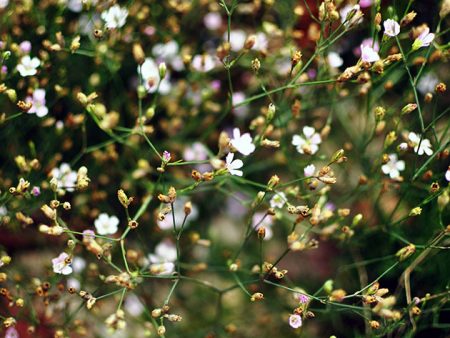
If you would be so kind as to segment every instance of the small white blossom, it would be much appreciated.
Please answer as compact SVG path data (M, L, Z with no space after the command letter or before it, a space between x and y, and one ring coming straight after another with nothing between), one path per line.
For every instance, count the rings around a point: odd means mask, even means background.
M37 73L37 69L40 65L40 60L36 57L31 58L29 55L25 55L27 56L23 56L20 60L20 62L17 66L17 70L20 74L22 77L31 76L35 75Z
M388 19L383 22L384 30L384 34L388 36L393 37L397 36L400 32L400 25L395 20L391 19Z
M165 76L161 81L159 67L156 63L152 58L146 58L144 63L140 66L140 70L144 85L148 92L153 93L157 90L160 94L164 95L169 93L171 89L170 77L170 73L167 71ZM159 83L159 88L157 87Z
M233 133L233 138L230 142L233 147L239 152L243 155L246 156L254 152L256 147L253 143L252 137L251 137L249 133L245 133L241 135L240 131L238 128L234 128Z
M296 329L302 326L302 319L300 315L296 314L291 314L289 318L289 324L292 328Z
M51 171L50 176L56 178L56 179L58 183L58 189L64 189L68 191L73 191L77 180L77 174L76 172L71 170L70 165L66 163L61 163L60 167L59 168L55 168Z
M118 231L119 219L115 216L109 216L109 215L105 213L101 213L94 222L95 227L99 235L107 235L114 234Z
M363 62L366 62L371 63L380 60L380 57L378 53L370 46L365 45L361 45L360 47L361 49L361 58Z
M119 28L124 26L125 25L128 14L128 10L126 8L122 8L118 5L115 5L106 10L101 13L101 17L105 22L106 27L110 29Z
M450 166L449 166L445 174L445 178L449 183L450 181Z
M278 192L280 193L276 193L271 199L270 202L270 206L273 208L282 208L285 204L287 201L286 195L282 192Z
M334 52L330 52L327 57L327 61L330 66L334 68L338 68L342 66L343 64L343 60L339 55L338 53Z
M230 44L231 50L237 52L243 49L247 36L247 34L242 30L231 30L230 33ZM228 41L228 32L225 32L223 36L224 41Z
M304 175L305 177L309 177L314 176L316 169L315 165L313 164L311 164L307 166L304 169Z
M430 45L433 40L434 40L435 34L431 33L428 27L426 27L422 33L417 37L413 44L412 48L415 50L416 50L422 47L426 47Z
M411 142L414 148L414 151L419 155L423 155L424 153L430 157L433 153L431 146L431 142L427 139L423 138L422 141L420 135L417 134L413 132L410 132L408 136L409 141Z
M33 93L32 97L27 97L25 101L27 102L31 102L32 106L30 110L28 110L29 115L30 114L35 114L39 117L43 117L47 115L48 113L48 109L46 105L46 98L45 100L46 93L44 89L35 89Z
M73 270L70 264L70 261L68 264L68 260L69 256L67 253L63 252L57 257L53 259L52 258L53 271L58 274L68 275L72 273Z
M243 175L243 171L239 170L238 169L242 168L243 164L242 160L238 159L237 159L233 161L234 155L234 153L229 153L226 157L226 168L229 172L232 175L241 176Z
M166 239L161 242L155 247L155 252L149 255L149 259L151 264L150 267L151 271L155 272L158 274L169 274L173 272L175 267L174 263L177 258L177 250L175 245L168 239Z
M207 14L206 14L203 19L203 22L206 28L210 30L215 30L219 29L222 25L222 17L219 13L215 12L211 12Z
M389 161L381 167L383 173L390 176L390 178L395 179L399 177L400 175L400 171L403 171L405 168L405 162L401 160L398 160L398 158L397 154L393 153L388 155L389 159Z
M192 60L191 64L192 68L200 72L208 72L216 67L216 63L214 57L208 54L203 54L201 55L195 55Z
M292 142L293 145L296 146L298 152L302 154L315 154L318 150L321 143L321 136L317 133L313 127L305 126L303 129L303 133L304 137L297 135L293 135Z

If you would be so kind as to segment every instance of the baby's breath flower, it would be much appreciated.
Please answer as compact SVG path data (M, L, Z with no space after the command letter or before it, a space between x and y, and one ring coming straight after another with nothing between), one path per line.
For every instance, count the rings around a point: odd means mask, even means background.
M256 148L252 141L252 139L249 133L245 133L241 135L240 131L238 128L234 128L233 133L233 137L230 142L233 147L239 152L245 156L246 156L254 152L255 148Z
M363 62L366 62L371 63L380 60L380 57L376 51L371 46L363 45L362 45L360 46L361 50L361 58Z
M420 135L413 133L415 132L411 132L408 134L408 138L414 148L414 151L419 155L423 155L424 153L430 157L433 153L431 146L431 142L427 139L423 138L422 141Z
M118 5L115 5L106 10L101 13L101 17L105 22L106 27L110 29L119 28L123 27L125 25L128 14L128 10L125 8L123 8Z
M77 173L71 170L70 165L66 163L61 163L60 167L59 168L55 168L51 171L50 176L51 176L57 180L57 188L60 189L65 189L68 191L73 191L77 180Z
M226 164L225 166L231 175L242 176L243 176L243 171L238 169L242 168L243 164L242 160L239 159L233 160L234 158L234 153L228 153L228 155L226 157Z
M115 216L109 216L109 215L105 213L101 213L97 218L94 223L96 229L98 234L100 235L104 235L115 234L118 230L119 219Z
M67 253L63 252L57 257L53 259L52 260L53 267L53 271L58 274L68 275L72 273L73 270L71 266L71 259L69 255Z
M292 328L296 329L302 326L302 319L300 315L296 314L291 314L289 317L289 324Z
M273 208L282 208L286 202L287 200L286 195L282 192L278 192L280 193L276 193L271 199L270 202L270 206Z
M435 38L435 34L431 33L429 27L425 27L425 28L416 39L413 44L412 47L413 50L416 50L422 47L426 47L429 46L434 39Z
M303 133L304 137L299 135L295 134L292 139L292 143L300 154L314 154L318 151L320 143L322 142L320 134L317 133L313 127L305 126L303 129Z
M32 104L31 108L26 112L30 114L35 114L39 117L43 117L47 115L48 113L48 109L46 105L46 98L45 100L46 93L44 89L35 89L32 96L27 97L25 101Z
M388 155L389 161L381 167L383 173L390 176L390 178L395 179L399 177L400 175L400 171L406 170L405 169L405 162L401 160L398 160L398 158L397 154L393 153Z
M35 75L37 73L37 69L40 65L41 64L40 60L36 57L31 58L28 54L20 59L20 63L17 66L17 70L20 74L22 77L31 76Z
M396 21L392 19L387 19L389 20L385 20L383 24L384 28L384 34L390 37L394 37L398 35L400 32L400 26Z

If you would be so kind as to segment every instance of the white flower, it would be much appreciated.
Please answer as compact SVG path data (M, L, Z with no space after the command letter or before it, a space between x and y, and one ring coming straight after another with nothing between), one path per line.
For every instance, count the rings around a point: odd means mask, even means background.
M430 45L433 40L434 40L435 34L431 33L428 27L426 27L422 33L417 37L412 46L413 50L416 50L422 47L426 47Z
M125 25L128 14L128 10L126 8L122 8L118 5L115 5L106 10L101 13L101 17L105 22L106 27L110 29L119 28Z
M361 50L361 57L362 61L370 63L380 60L380 58L377 52L370 46L364 45L362 45L360 46Z
M25 55L27 56L23 56L20 60L20 62L17 66L17 70L20 74L22 77L31 76L35 75L37 73L37 69L40 65L40 60L36 57L31 58L29 55Z
M340 13L341 23L348 27L362 22L363 13L361 12L360 7L359 5L352 5L348 4L341 8Z
M144 85L148 91L148 92L153 93L158 89L158 92L163 95L167 94L171 91L170 75L167 71L165 76L161 81L159 68L155 61L151 58L146 58L144 63L142 64L140 69L142 78L144 82ZM157 88L159 83L159 89Z
M270 240L273 236L272 225L273 221L271 216L266 214L265 212L257 212L253 215L252 220L252 227L257 231L262 227L266 228L265 229L265 235L264 240Z
M188 202L188 198L184 196L179 196L174 203L173 211L175 218L175 223L177 230L181 227L183 220L185 216L184 207L184 203ZM173 217L172 212L169 212L163 221L157 220L158 227L162 230L173 230ZM198 209L196 205L192 203L192 209L190 214L187 218L185 223L185 227L192 221L198 217Z
M409 132L408 138L413 146L414 147L414 151L419 155L423 155L424 153L430 157L433 153L431 146L430 140L423 138L421 141L421 137L413 132Z
M9 3L9 0L0 0L0 9L3 9L7 7Z
M396 21L392 19L388 19L383 22L384 30L384 34L388 36L393 37L397 36L400 32L400 25Z
M7 206L0 206L0 217L6 216L8 212L7 208L5 207Z
M233 138L230 142L233 147L239 152L243 155L246 156L254 152L256 147L255 146L252 141L253 141L252 138L249 133L245 133L241 135L240 131L238 128L234 128L233 133Z
M226 164L225 166L231 175L241 176L243 175L243 171L239 170L238 169L242 168L243 164L242 160L238 159L237 159L233 161L234 155L234 153L229 153L226 157Z
M207 14L206 14L204 18L203 17L203 22L206 28L210 30L216 30L220 28L222 24L222 17L219 13L215 12L211 12Z
M315 165L313 164L311 164L307 166L304 169L304 175L305 177L309 177L314 176L316 169Z
M434 91L436 85L440 82L438 78L432 73L430 72L420 77L420 79L417 84L417 89L423 94Z
M339 55L338 53L334 52L330 52L327 57L327 61L330 66L334 68L338 68L343 65L343 60Z
M86 262L83 258L79 257L75 257L72 262L72 266L75 273L80 273L84 270L86 266Z
M177 42L173 40L163 43L159 43L155 45L152 49L152 53L158 61L163 61L169 63L174 70L180 71L184 69L184 65L182 59L179 54L179 47Z
M302 326L302 319L300 315L296 314L291 314L289 318L289 324L292 328L296 329Z
M201 142L195 142L190 146L185 148L184 152L183 153L183 158L187 161L200 161L205 160L208 158L208 154L207 149Z
M68 260L69 256L67 253L63 252L57 257L53 259L52 258L53 271L58 274L61 274L66 275L71 274L73 270L71 266L70 265L70 260Z
M192 68L200 72L208 72L214 68L215 68L216 64L215 60L211 55L207 54L203 54L201 55L195 55L192 60L191 64Z
M125 299L124 303L124 307L130 315L136 317L140 315L141 315L144 310L145 309L143 304L142 303L136 295L132 293L130 293Z
M256 40L255 38L255 43L252 48L253 50L260 51L266 51L268 47L268 44L269 42L266 34L262 32L259 32L255 34Z
M119 219L115 216L109 216L109 215L105 213L101 213L97 218L94 223L96 229L98 234L101 235L105 235L114 234L116 233L118 229Z
M400 175L400 171L403 171L405 168L405 162L401 160L398 160L398 158L397 154L393 153L388 155L389 159L389 161L381 167L383 173L390 176L390 178L394 179L399 177Z
M450 166L449 166L445 174L445 179L450 182Z
M230 33L230 42L231 50L236 52L241 50L244 46L247 37L246 33L242 30L231 30ZM224 32L223 39L228 42L228 32Z
M282 192L278 192L280 193L276 193L271 199L270 202L270 206L273 208L282 208L285 204L287 201L286 195Z
M77 180L77 174L76 172L71 170L70 165L66 163L61 163L60 167L59 168L55 168L51 171L50 176L55 178L58 182L58 188L61 189L65 189L68 191L73 191Z
M30 114L35 114L39 117L43 117L47 115L48 113L48 109L46 106L46 98L45 100L46 93L44 89L35 89L33 93L32 97L27 97L25 102L29 102L33 103L31 109L27 112Z
M155 247L155 251L153 254L149 254L149 259L151 264L150 267L151 271L157 274L169 274L173 272L175 267L174 263L177 258L177 250L175 245L168 239L166 239L161 242Z
M314 154L318 151L319 145L322 141L320 135L316 133L314 127L305 126L303 129L303 133L304 137L297 135L293 135L292 142L293 145L296 146L298 152L302 154Z

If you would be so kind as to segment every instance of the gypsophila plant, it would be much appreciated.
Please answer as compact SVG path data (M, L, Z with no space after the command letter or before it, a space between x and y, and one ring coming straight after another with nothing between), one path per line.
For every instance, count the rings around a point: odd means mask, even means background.
M34 337L449 337L450 317L449 116L448 78L450 1L388 0L135 0L0 0L0 335L5 338Z

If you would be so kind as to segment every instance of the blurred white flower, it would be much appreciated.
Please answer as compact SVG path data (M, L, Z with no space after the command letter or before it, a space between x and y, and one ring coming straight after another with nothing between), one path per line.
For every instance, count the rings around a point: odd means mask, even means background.
M3 9L7 7L9 3L9 0L0 0L0 9Z
M53 259L52 260L53 270L55 273L60 274L66 275L71 274L73 270L71 266L70 265L70 261L68 262L69 255L67 253L63 252L57 257Z
M44 89L35 89L32 96L28 96L25 100L27 102L33 103L31 109L27 111L30 114L35 114L39 117L43 117L47 115L48 113L48 109L46 106L46 98L45 100L46 93Z
M32 46L31 42L27 40L25 40L20 43L19 47L22 52L27 54L31 52Z
M20 74L22 77L31 76L35 75L37 73L37 69L40 65L40 60L36 57L31 58L29 55L25 55L27 56L23 56L20 60L20 62L17 66L17 70Z
M258 51L266 51L268 47L268 44L269 42L266 34L262 32L259 32L255 34L256 40L255 38L255 43L252 49Z
M135 317L136 317L142 314L144 310L145 309L143 304L142 303L136 295L132 293L130 293L125 299L124 303L124 307L127 312L131 315Z
M179 47L177 42L173 40L163 43L159 43L155 45L152 49L152 53L156 59L160 62L165 62L171 65L172 68L177 71L180 71L184 69L184 65L181 57L179 54Z
M273 208L282 208L285 204L287 201L287 199L285 193L281 192L278 193L277 193L271 198L270 202L270 206Z
M398 158L397 154L393 153L388 155L389 159L389 161L381 167L383 173L390 176L390 178L395 179L399 177L400 175L400 171L403 171L405 168L405 162L402 160L398 160Z
M199 55L195 55L192 60L191 64L192 68L200 72L208 72L216 67L216 63L214 58L211 55L207 54L203 54Z
M240 131L238 128L234 128L233 131L233 137L230 142L233 147L239 152L243 155L246 156L254 152L256 147L253 143L252 137L251 137L249 133L245 133L241 135Z
M76 172L71 170L70 165L66 163L61 163L60 167L59 168L55 168L51 171L50 176L56 178L56 179L58 183L58 189L64 189L68 191L74 191L74 189L77 179L77 174Z
M339 10L340 15L341 23L348 27L361 23L363 19L363 14L360 9L360 6L357 4L352 6L351 4L348 4L343 7Z
M94 222L95 227L98 234L101 235L105 235L114 234L118 231L119 219L115 216L109 216L109 215L105 213L101 213Z
M314 176L315 172L316 169L314 164L311 164L307 166L304 169L304 175L305 177L309 177Z
M154 93L158 89L158 92L163 95L167 94L171 91L170 75L168 71L167 71L165 76L161 81L159 68L155 61L151 58L146 58L144 63L142 64L140 69L142 78L145 86L149 93ZM159 90L158 88L159 83Z
M291 314L289 318L289 324L292 328L296 329L302 326L302 319L300 315L296 314Z
M303 133L304 137L297 135L293 135L292 142L293 145L296 146L298 152L302 154L315 154L318 150L322 140L320 134L316 133L314 127L305 126L303 129Z
M208 158L208 154L207 149L201 142L195 142L190 146L186 147L183 153L183 156L184 160L189 161L200 161L205 160Z
M128 14L128 10L126 8L122 8L118 5L115 5L106 10L101 13L101 17L105 22L106 27L110 29L119 28L125 25Z
M242 30L231 30L230 33L230 42L231 50L236 52L242 50L244 46L247 36L247 34ZM228 41L228 32L225 32L223 36L223 41Z
M395 20L391 19L388 19L383 22L384 30L384 34L388 36L393 37L397 36L400 32L400 25Z
M361 50L361 57L362 61L370 63L380 60L380 58L378 54L372 47L366 45L362 45L360 46Z
M450 166L449 166L445 174L445 178L449 183L450 181Z
M20 337L18 332L14 326L12 326L8 328L7 329L5 332L5 338L18 338ZM0 7L1 5L1 0L0 1Z
M83 258L79 257L75 257L72 262L72 267L75 273L80 273L84 270L86 266L86 262Z
M177 230L181 227L183 220L185 216L184 208L184 204L190 200L185 196L179 196L174 203L173 211L175 216L175 223ZM173 217L172 212L168 213L163 221L157 220L158 227L162 230L173 230ZM185 223L185 227L192 221L198 217L198 209L196 205L192 203L192 209L190 214L187 218Z
M174 263L177 258L177 250L175 245L170 239L165 239L158 244L155 248L155 252L153 254L149 254L150 268L151 271L157 274L171 274L174 270Z
M240 91L237 91L233 93L232 98L232 102L233 106L232 113L238 117L240 118L244 118L248 115L249 107L248 105L241 105L237 107L235 106L245 101L246 97L245 93Z
M225 166L231 175L242 176L243 176L243 171L239 170L238 169L242 168L243 164L242 160L238 159L237 159L233 161L234 155L234 153L229 153L226 157L226 164Z
M431 142L427 139L423 138L422 141L420 135L417 134L413 132L408 133L408 138L414 148L414 151L419 155L423 155L424 153L430 157L433 153L431 146Z
M81 286L81 284L79 280L75 278L68 278L66 284L67 288L72 288L76 290L80 290Z
M343 60L339 55L338 53L334 52L330 52L327 57L327 61L330 66L334 68L338 68L343 65Z
M433 92L435 88L435 86L439 83L439 79L437 78L435 74L434 74L430 72L426 74L422 76L421 76L417 84L417 89L418 89L420 93L425 94L429 92Z
M210 30L216 30L220 28L222 24L222 17L219 13L215 12L210 12L204 16L203 21L206 28Z
M252 227L257 231L262 227L266 228L265 229L265 235L264 240L269 240L273 237L273 233L272 229L273 221L272 216L266 214L266 212L257 212L253 215L252 220Z

